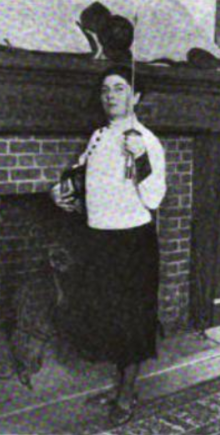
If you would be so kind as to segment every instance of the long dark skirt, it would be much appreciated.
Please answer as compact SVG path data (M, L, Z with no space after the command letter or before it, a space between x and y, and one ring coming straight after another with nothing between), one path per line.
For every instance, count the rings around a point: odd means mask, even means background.
M146 225L132 229L120 230L97 230L87 228L86 233L83 260L78 267L77 278L72 276L73 289L71 293L71 277L68 281L70 299L68 305L68 309L66 313L66 322L75 348L81 356L91 361L109 361L121 368L133 363L139 363L149 358L156 357L156 339L158 300L159 261L158 242L154 224L150 223Z

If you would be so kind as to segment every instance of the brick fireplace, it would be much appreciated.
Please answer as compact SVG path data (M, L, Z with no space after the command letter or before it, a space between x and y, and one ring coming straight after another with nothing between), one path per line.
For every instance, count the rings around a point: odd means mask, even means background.
M92 94L97 73L107 66L101 61L85 65L80 60L73 62L70 57L63 58L61 54L59 65L56 58L51 58L48 68L48 59L44 60L39 77L39 66L37 57L16 60L24 85L21 89L19 80L13 84L9 78L3 95L9 106L4 111L0 126L0 201L1 209L0 222L0 253L1 315L10 317L10 300L27 276L34 276L41 271L48 254L48 247L57 243L57 234L61 220L64 227L69 224L69 215L64 218L55 208L48 195L48 190L58 179L63 168L75 161L84 148L90 133L98 124L94 108L98 109L97 101L93 101ZM140 119L158 135L164 145L166 153L168 190L166 198L156 215L161 251L160 317L168 331L189 327L190 299L191 230L193 199L193 154L195 135L198 129L207 128L207 111L211 111L213 126L220 125L213 102L208 93L207 80L203 82L202 74L185 71L164 71L159 68L140 66L141 72L146 76L147 92L140 108ZM12 105L10 95L21 94L26 90L26 103L20 98L16 109ZM26 83L24 76L24 65L30 75ZM206 94L206 98L202 100L198 92L198 88ZM12 112L11 118L7 117L11 106ZM194 79L197 88L192 86ZM45 104L42 111L42 100Z
M2 297L5 298L5 293L13 293L26 276L41 270L50 245L57 242L55 236L51 238L45 230L53 220L54 209L48 194L48 190L58 179L63 168L74 162L85 146L87 138L82 136L63 138L11 137L1 138L0 147L0 188L2 193L1 197L0 262L0 277L2 281ZM166 137L160 136L166 150L168 193L162 206L157 214L157 222L160 236L161 256L161 301L160 305L161 317L167 326L182 326L187 325L188 317L189 290L190 252L190 229L192 198L191 194L192 186L192 157L193 139L189 137Z

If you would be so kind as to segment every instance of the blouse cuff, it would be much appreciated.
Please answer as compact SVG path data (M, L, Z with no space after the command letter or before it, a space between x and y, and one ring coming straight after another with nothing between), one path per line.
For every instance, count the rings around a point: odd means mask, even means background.
M138 184L140 183L150 175L152 171L149 159L147 154L145 151L145 153L135 159L136 175L136 180Z

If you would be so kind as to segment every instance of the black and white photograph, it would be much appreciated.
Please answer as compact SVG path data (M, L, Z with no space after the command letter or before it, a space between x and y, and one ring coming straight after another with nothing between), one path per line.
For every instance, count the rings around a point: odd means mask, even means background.
M0 435L220 435L220 46L220 0L0 0Z

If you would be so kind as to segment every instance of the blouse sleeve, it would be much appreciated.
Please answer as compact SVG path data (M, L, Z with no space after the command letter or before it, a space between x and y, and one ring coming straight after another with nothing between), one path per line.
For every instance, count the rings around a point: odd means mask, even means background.
M142 202L145 207L150 209L154 209L158 208L164 197L166 192L166 185L165 162L165 155L163 147L159 140L151 133L148 137L144 137L146 152L137 158L135 162L136 170L136 178L137 186L140 198Z

